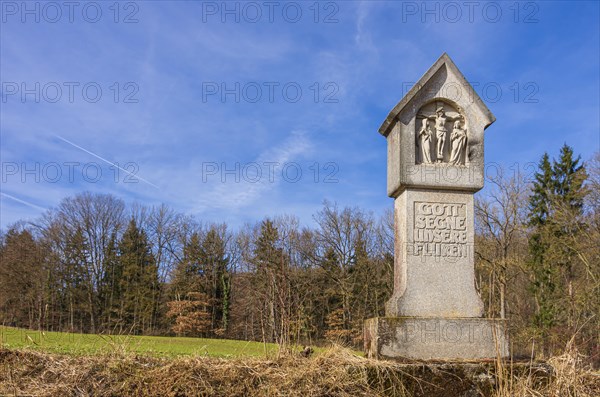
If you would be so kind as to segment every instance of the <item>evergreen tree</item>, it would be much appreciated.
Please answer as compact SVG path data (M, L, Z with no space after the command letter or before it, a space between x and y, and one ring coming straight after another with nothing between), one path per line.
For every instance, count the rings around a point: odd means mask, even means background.
M580 164L581 158L579 155L575 160L572 148L565 144L561 148L559 161L554 161L552 166L553 188L553 196L561 203L554 203L558 206L566 206L567 209L574 210L576 214L580 214L583 206L583 202L586 192L582 185L587 177L583 164Z
M211 317L211 326L213 330L220 330L219 334L226 329L229 301L230 281L228 271L228 266L229 260L226 254L226 248L224 239L218 232L215 226L212 226L203 240L200 250L200 256L203 279L203 292L209 297Z
M565 144L561 149L559 159L550 163L547 153L543 156L534 180L529 205L529 223L532 228L529 244L530 254L530 265L533 276L532 288L537 304L535 322L545 337L550 327L561 324L572 326L574 315L574 298L575 294L573 282L575 275L575 255L568 242L576 238L579 228L579 219L582 215L583 202L586 192L584 185L586 177L585 169L580 162L580 157L574 158L572 148Z
M121 286L121 281L123 274L123 263L118 256L118 244L116 234L114 231L111 236L110 241L106 248L104 256L104 274L99 292L101 301L103 302L102 324L104 328L110 331L119 324L119 312L120 300L122 295Z
M145 232L137 227L135 222L132 218L119 244L119 258L122 268L122 276L120 284L121 298L120 317L124 326L133 333L151 332L154 326L155 314L155 300L158 295L159 282L158 277L158 269Z
M66 240L66 244L63 253L63 257L61 269L61 277L64 282L64 291L68 313L69 330L73 331L77 329L84 332L84 317L86 312L98 310L93 305L92 297L94 292L88 288L89 284L86 281L86 271L88 267L87 261L88 243L82 231L79 227Z
M548 258L555 266L560 276L561 288L559 298L557 302L560 306L560 312L561 323L573 328L576 315L576 305L575 298L576 294L574 282L577 273L578 259L572 243L578 241L584 224L582 217L583 213L583 202L588 190L584 188L584 182L587 177L584 166L580 163L581 157L574 158L573 149L565 144L561 149L558 161L554 161L552 166L554 186L550 220L546 225L545 236L548 248Z
M220 335L224 333L227 326L229 311L230 287L230 277L228 271L229 258L226 253L225 241L215 226L212 226L202 239L198 233L193 233L189 240L185 243L183 259L177 265L171 285L171 293L173 301L179 302L189 300L192 295L196 301L198 296L202 296L203 304L187 305L189 311L202 306L202 310L208 310L210 323L209 329L214 333ZM174 307L183 304L169 304Z
M550 200L553 194L554 189L553 184L553 170L547 153L544 153L538 166L538 170L534 177L532 192L529 202L529 213L530 225L536 227L544 225L549 214Z
M177 301L185 300L190 292L202 292L201 277L202 273L201 266L201 239L198 233L194 232L190 237L183 245L183 255L181 261L178 262L174 270L173 278L170 285L171 294L171 299Z
M547 248L546 242L543 238L543 229L549 216L551 201L554 191L554 185L552 168L548 154L544 153L538 166L538 170L535 175L529 202L529 223L532 228L532 233L529 240L530 264L533 274L532 290L537 306L535 322L538 327L546 329L552 325L554 316L553 297L555 289L553 267L544 259Z

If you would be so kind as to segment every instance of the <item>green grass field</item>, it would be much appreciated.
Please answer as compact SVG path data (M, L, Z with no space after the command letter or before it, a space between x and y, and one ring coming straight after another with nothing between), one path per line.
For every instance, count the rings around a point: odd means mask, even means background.
M239 357L262 357L271 356L277 352L277 345L235 340L182 337L174 337L110 335L85 334L37 331L0 326L0 348L15 349L21 349L25 348L52 353L61 353L79 356L83 355L104 354L127 352L167 357L184 356Z

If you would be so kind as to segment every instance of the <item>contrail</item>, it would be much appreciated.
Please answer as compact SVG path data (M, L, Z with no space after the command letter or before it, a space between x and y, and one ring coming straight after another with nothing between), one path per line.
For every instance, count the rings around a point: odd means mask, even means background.
M13 196L5 193L4 192L0 192L0 195L8 198L15 201L28 206L39 210L46 211L47 209L28 202L26 201Z
M120 167L116 164L78 145L60 136L56 135L56 137L69 144L93 156L130 175L158 189L160 189L158 186L143 178L131 172Z

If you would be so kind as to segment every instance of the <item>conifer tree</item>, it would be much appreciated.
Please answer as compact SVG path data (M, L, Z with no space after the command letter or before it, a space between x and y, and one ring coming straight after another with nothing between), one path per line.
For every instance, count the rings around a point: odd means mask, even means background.
M93 294L93 291L89 290L86 279L88 243L82 231L79 227L66 239L61 266L61 277L63 281L66 304L68 312L68 318L69 328L73 333L76 328L82 331L86 328L83 326L84 320L83 316L86 312L95 311L95 307L87 307L93 303L90 298Z
M102 308L103 326L107 331L111 332L115 326L119 323L119 304L121 297L121 281L123 274L123 263L118 256L118 244L116 235L113 231L109 242L106 247L104 257L104 276L102 280L102 284L99 291L100 299L103 304Z
M229 301L229 293L230 287L229 282L228 266L229 260L226 253L225 241L218 232L215 226L212 226L207 233L201 245L199 254L202 268L203 283L203 292L208 296L210 304L211 320L211 326L214 331L218 330L224 331L226 327Z
M181 261L178 262L174 270L173 278L171 284L171 299L178 301L185 300L190 292L202 292L201 279L201 239L198 233L194 232L187 241L183 244L183 255Z
M562 284L559 299L561 322L570 327L575 326L576 308L575 297L577 293L574 282L579 261L573 247L575 242L579 240L579 236L584 224L582 219L583 211L583 202L588 190L584 188L584 182L587 177L586 172L580 157L574 158L572 148L565 144L561 149L559 160L553 162L552 170L554 186L550 220L546 226L546 232L545 236L549 248L548 257L557 269L560 275L559 279Z
M155 317L155 300L158 294L159 283L157 266L145 232L137 227L135 222L132 218L119 244L119 258L122 268L122 276L120 285L121 295L121 305L120 312L123 325L133 333L150 332L153 328Z
M533 273L532 291L536 301L537 308L535 322L538 327L545 329L552 325L554 316L553 300L552 296L555 290L553 267L544 259L547 248L543 235L543 230L548 218L554 189L552 168L548 154L544 153L538 166L538 170L535 175L531 195L529 201L529 223L532 228L532 233L529 240L530 260L530 266Z
M568 209L573 209L577 215L582 210L584 197L587 191L583 188L583 183L587 177L585 169L581 161L581 155L574 159L573 150L569 145L564 144L560 152L560 157L558 161L554 161L552 167L552 173L554 185L554 196L562 205L566 205Z
M535 319L536 324L546 337L550 327L557 325L573 326L575 311L575 291L573 281L575 277L577 263L576 256L571 247L571 242L577 240L577 234L580 229L583 203L586 193L584 182L586 178L585 168L580 162L580 157L574 158L573 149L566 144L561 148L559 159L550 163L547 153L543 156L536 174L529 204L529 221L532 231L529 242L530 254L530 265L533 276L532 289L538 306Z

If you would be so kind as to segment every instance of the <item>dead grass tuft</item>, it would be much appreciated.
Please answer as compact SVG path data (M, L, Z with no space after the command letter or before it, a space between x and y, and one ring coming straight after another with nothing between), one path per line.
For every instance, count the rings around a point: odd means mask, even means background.
M506 387L501 387L494 375L494 363L456 364L398 363L364 359L341 347L335 346L309 358L295 354L271 360L252 358L223 359L206 357L178 358L172 359L133 355L120 352L107 355L78 357L23 350L0 350L0 395L55 396L335 396L425 396L429 397L474 396L568 396L588 397L600 395L600 377L580 368L580 361L573 352L550 360L548 373L542 379L527 365L521 366L519 371L506 369L500 382Z
M513 364L501 363L502 369L496 372L497 387L495 397L595 397L600 396L600 373L584 365L585 357L581 355L573 343L573 338L568 344L563 354L551 358L545 363L531 363L527 366L516 370Z

